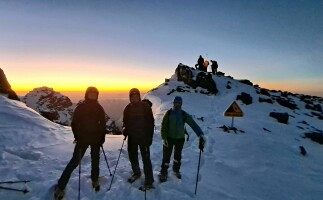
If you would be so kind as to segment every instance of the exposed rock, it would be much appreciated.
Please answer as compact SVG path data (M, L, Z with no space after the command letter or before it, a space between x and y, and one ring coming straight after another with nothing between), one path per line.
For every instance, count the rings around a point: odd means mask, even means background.
M288 100L281 98L276 98L276 100L279 104L292 110L293 110L297 109L297 105L289 100Z
M274 118L278 120L278 122L286 124L288 123L289 116L288 113L282 113L274 112L270 112L270 115L269 116Z
M196 78L196 86L198 86L206 89L210 92L209 93L216 95L218 92L216 85L216 84L213 79L211 74L207 74L203 72L199 72Z
M219 76L224 76L226 74L220 71L219 71L215 74Z
M323 144L323 133L321 132L307 132L309 133L305 133L305 137L310 138L311 140L316 142L320 144Z
M311 112L312 115L318 117L318 119L323 120L323 115L315 112Z
M20 101L19 97L17 95L11 88L11 86L8 81L3 70L0 67L0 92L1 94L5 94L9 99L16 100Z
M239 94L236 99L237 100L241 100L244 104L248 105L252 103L252 97L250 96L251 95L244 92L242 92L240 96Z
M270 96L270 94L267 89L260 89L260 94L268 96Z
M38 112L46 118L54 122L64 125L70 125L72 116L75 107L67 96L65 96L58 92L55 92L52 88L44 87L36 88L32 91L26 94L22 101L26 103L26 105L32 108Z
M300 152L304 157L307 153L304 147L303 146L299 146L300 150Z
M196 84L194 80L193 79L193 75L192 70L189 66L183 65L181 62L177 67L175 71L176 76L178 81L182 81L186 84L192 86L190 87L196 88Z
M272 99L268 98L269 99L259 97L259 102L264 102L268 103L273 104L273 103Z
M308 109L320 112L322 112L322 108L320 104L306 104L305 108Z
M253 83L250 81L246 79L244 80L239 80L239 82L252 86L253 86Z

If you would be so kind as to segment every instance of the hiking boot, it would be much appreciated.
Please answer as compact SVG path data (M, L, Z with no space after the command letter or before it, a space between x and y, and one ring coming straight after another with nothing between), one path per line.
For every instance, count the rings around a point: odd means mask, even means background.
M63 199L64 195L65 195L65 191L60 189L58 186L59 185L56 185L54 191L54 198L55 200L59 200Z
M148 184L146 183L140 187L139 186L139 190L146 191L147 190L154 189L155 188L152 183Z
M166 182L167 180L167 178L168 174L166 173L161 173L158 175L159 177L160 182Z
M174 175L179 179L181 179L181 173L179 172L175 172L174 170Z
M98 180L94 181L92 181L92 186L95 190L97 193L100 189L100 185Z
M134 182L141 177L141 173L134 173L128 180L129 183L133 183Z

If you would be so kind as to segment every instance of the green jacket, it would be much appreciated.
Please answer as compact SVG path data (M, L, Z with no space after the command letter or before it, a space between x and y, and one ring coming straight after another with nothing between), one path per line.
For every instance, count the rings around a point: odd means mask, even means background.
M182 139L185 138L185 133L184 126L186 122L193 130L198 136L203 135L203 133L201 129L198 125L189 114L182 110L178 110L178 111L174 110L170 110L165 113L165 114L162 121L161 127L161 131L162 139L164 140L168 138L178 139Z

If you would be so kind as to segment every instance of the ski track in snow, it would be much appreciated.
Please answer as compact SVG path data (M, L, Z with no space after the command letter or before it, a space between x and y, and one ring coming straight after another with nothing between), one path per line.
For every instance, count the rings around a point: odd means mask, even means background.
M293 97L300 110L293 111L277 104L258 103L258 95L254 88L226 77L214 77L220 93L215 96L210 96L198 93L189 88L184 88L192 92L166 94L178 86L187 87L181 82L174 81L174 75L167 86L162 85L156 90L149 92L145 97L152 101L156 127L151 151L151 155L156 189L147 192L147 199L167 200L172 199L184 200L189 199L209 200L216 199L239 200L278 199L320 200L323 195L323 146L301 137L304 132L317 129L322 130L323 124L320 120L301 114L310 112L305 109L304 103ZM0 96L0 181L13 180L32 180L27 184L2 185L18 188L27 188L31 191L25 195L15 192L0 190L0 199L26 199L31 200L52 199L53 193L53 187L71 158L74 149L73 136L70 128L52 123L20 102L12 101ZM193 131L186 125L191 138L184 144L181 173L183 178L179 181L171 172L172 160L169 169L169 180L164 183L159 183L158 176L162 159L162 145L160 133L160 123L165 112L172 107L172 101L177 94L183 97L183 109L192 115L203 131L207 140L206 148L202 156L198 182L197 195L194 194L199 152L198 145L198 139ZM144 181L144 175L133 184L129 184L127 180L132 174L127 152L127 142L125 142L111 190L107 192L111 179L101 151L100 172L101 192L95 193L92 188L90 177L91 166L90 149L88 149L82 161L81 192L81 200L98 199L140 200L144 199L144 192L137 189ZM247 106L238 101L239 105L245 114L243 118L235 118L235 126L246 133L227 133L218 128L223 125L231 126L231 118L223 117L223 113L242 91L249 93L253 98L253 103ZM116 163L122 142L123 136L117 136L107 135L104 147L112 174ZM77 199L78 193L78 168L76 168L71 177L66 189L66 199ZM289 118L289 124L281 124L269 116L271 111L286 112L294 116ZM305 157L300 155L299 150L300 145L304 146L309 154ZM226 89L226 83L231 80L232 89ZM308 125L300 124L301 121L307 121ZM204 121L196 119L204 116ZM304 130L296 127L301 126ZM139 161L141 157L139 152Z

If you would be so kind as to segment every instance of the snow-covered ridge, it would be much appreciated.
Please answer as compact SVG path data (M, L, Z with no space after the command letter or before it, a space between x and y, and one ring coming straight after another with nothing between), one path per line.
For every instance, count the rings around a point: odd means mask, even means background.
M186 200L193 199L206 200L221 199L225 200L276 199L307 200L319 200L323 195L323 146L303 137L304 133L310 131L322 131L323 127L322 121L312 113L320 114L316 105L322 106L321 100L317 98L305 98L300 95L281 94L280 92L268 91L270 96L259 88L244 84L239 81L223 76L211 76L216 83L218 91L217 95L207 95L204 88L193 88L177 80L174 74L168 82L163 84L143 96L152 102L156 127L151 152L151 157L155 181L155 190L147 192L147 199L165 199ZM0 180L32 180L28 185L31 192L25 195L17 193L0 190L0 199L27 199L31 200L50 199L53 195L52 186L55 184L72 155L73 147L73 136L70 128L58 125L44 118L21 102L13 101L0 96ZM198 139L191 129L187 127L191 139L184 145L181 171L183 180L176 179L171 172L170 166L169 181L161 184L157 181L162 159L162 144L160 130L160 126L163 115L172 106L173 98L178 95L183 98L183 109L193 116L196 121L201 127L207 140L207 145L202 156L197 195L194 195L195 182L199 152L198 147ZM105 199L138 200L144 199L144 195L138 188L144 180L144 176L131 185L126 181L132 173L127 153L127 146L125 142L111 191L106 192L111 179L102 154L101 155L100 170L102 189L98 194L91 189L90 173L91 169L89 149L82 161L81 192L81 199ZM240 100L236 101L244 113L244 117L235 119L234 124L237 129L237 135L233 131L227 132L218 127L231 125L231 118L224 117L223 113L242 91L252 96L252 103L247 105ZM104 146L111 169L114 169L122 142L123 137L107 135ZM72 175L66 190L66 199L76 199L78 195L78 174L76 170ZM281 123L268 115L273 112L289 113L288 124ZM276 99L281 98L297 105L298 109L292 109L281 105ZM307 152L306 157L300 154L299 146L304 146ZM271 99L274 103L260 102L259 97Z

